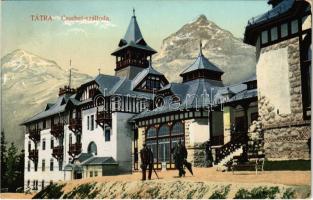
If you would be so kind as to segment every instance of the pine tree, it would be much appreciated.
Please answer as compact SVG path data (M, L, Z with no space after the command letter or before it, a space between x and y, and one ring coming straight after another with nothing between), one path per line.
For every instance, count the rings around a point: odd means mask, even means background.
M5 137L4 131L2 129L1 134L1 188L7 187L7 180L5 176L6 175L7 167L7 146L6 148L7 143Z
M17 186L17 179L18 175L17 166L16 160L17 162L17 153L18 151L14 143L11 143L10 147L8 148L7 157L7 161L6 166L7 164L7 170L4 178L7 179L7 186L10 192L14 192L16 190Z

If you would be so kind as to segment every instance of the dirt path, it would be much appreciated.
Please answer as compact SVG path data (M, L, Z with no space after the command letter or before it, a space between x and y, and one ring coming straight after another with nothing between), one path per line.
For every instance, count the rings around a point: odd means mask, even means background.
M35 195L33 194L17 193L2 193L0 195L2 200L3 199L30 199Z
M165 172L157 171L160 180L179 180L181 179L193 181L206 181L213 182L236 183L267 183L272 184L295 185L311 185L311 171L265 171L257 174L256 176L255 172L249 171L235 172L233 175L232 172L222 172L218 171L214 168L194 168L194 176L187 172L186 177L181 178L177 177L179 171L175 170L169 170ZM136 172L131 174L112 176L96 177L78 180L69 181L65 187L65 192L71 190L75 185L84 183L93 182L102 183L110 181L137 181L141 179L141 172ZM158 179L153 172L152 179L154 180Z

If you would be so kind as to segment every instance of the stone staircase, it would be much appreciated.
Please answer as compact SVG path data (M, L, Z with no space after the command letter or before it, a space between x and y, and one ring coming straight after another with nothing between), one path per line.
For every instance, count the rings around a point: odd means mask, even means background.
M244 147L242 146L247 145L247 143L248 139L247 134L236 134L232 139L231 141L225 144L221 147L217 149L216 148L215 157L215 166L217 166L217 170L219 170L223 171L227 169L226 164L230 162L235 156L239 156L247 152L244 152Z
M240 156L243 152L243 148L242 146L238 148L228 155L221 160L215 165L218 172L219 171L223 171L227 170L227 168L226 164L230 162L235 156Z

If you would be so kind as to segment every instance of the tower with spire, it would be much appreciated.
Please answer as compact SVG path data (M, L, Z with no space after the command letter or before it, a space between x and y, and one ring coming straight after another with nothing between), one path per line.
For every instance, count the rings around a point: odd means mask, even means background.
M202 42L200 41L199 55L198 56L195 61L180 74L181 77L183 77L183 82L191 81L197 79L206 79L213 80L221 82L221 76L222 76L224 72L211 62L203 55L202 50Z
M125 77L129 79L133 79L136 75L144 69L149 67L149 61L151 62L151 56L157 52L149 46L145 41L140 30L136 17L135 13L135 9L133 9L133 16L132 16L128 27L125 36L119 41L118 47L111 55L116 56L116 63L115 74L116 76Z

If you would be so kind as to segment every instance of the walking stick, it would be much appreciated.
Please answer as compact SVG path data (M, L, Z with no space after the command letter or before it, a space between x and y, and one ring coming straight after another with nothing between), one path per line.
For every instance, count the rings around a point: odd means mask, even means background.
M153 165L153 170L157 178L158 179L159 179L158 175Z

